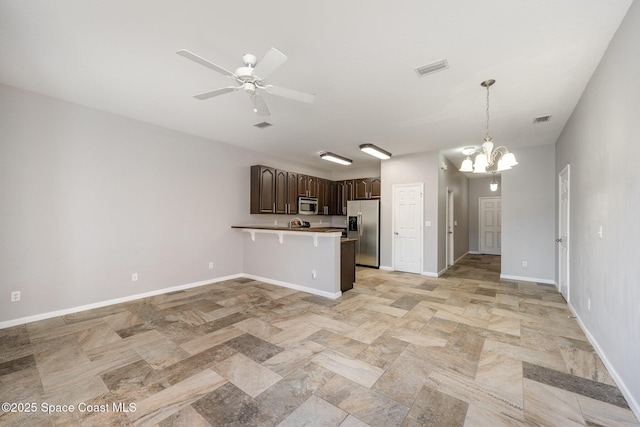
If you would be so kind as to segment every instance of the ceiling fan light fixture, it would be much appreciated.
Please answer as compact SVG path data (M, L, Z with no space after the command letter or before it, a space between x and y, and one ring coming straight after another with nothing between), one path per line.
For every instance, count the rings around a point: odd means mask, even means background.
M360 150L364 152L380 159L385 160L391 158L392 154L391 153L372 144L363 144L359 146Z
M320 157L325 160L331 161L342 165L350 165L352 164L352 160L342 156L329 152L324 152L320 154Z

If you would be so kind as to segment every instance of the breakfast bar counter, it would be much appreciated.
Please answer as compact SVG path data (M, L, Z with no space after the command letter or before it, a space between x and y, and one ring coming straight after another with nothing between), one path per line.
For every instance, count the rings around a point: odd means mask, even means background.
M243 244L243 270L246 277L265 282L335 299L339 297L342 291L353 288L353 282L342 283L341 277L345 277L347 281L355 280L354 274L343 274L341 267L345 267L347 272L355 271L355 255L351 256L353 264L348 266L350 258L346 247L346 261L341 259L343 244L352 245L353 239L342 239L342 229L330 227L296 228L258 225L237 225L231 227L242 232Z

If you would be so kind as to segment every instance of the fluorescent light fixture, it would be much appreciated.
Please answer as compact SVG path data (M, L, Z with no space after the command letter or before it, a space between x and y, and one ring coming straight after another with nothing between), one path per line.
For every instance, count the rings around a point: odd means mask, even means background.
M320 154L320 157L325 160L331 161L342 165L350 165L352 164L352 160L335 154L330 152L325 152Z
M359 146L360 150L380 159L385 160L390 158L392 154L387 151L376 146L372 144L363 144Z

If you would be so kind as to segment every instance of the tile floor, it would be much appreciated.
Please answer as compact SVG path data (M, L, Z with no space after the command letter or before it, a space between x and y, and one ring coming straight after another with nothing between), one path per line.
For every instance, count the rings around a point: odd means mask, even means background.
M0 412L1 426L121 426L315 425L322 426L506 426L639 425L621 394L558 293L549 285L499 280L499 257L468 255L440 278L359 268L355 288L336 301L246 279L225 282L0 330L0 402L13 402L16 412ZM59 405L74 405L74 410Z

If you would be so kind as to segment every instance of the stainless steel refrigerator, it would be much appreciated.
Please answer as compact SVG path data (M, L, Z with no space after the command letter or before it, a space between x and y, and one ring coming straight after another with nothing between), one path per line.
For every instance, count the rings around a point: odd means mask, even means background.
M358 239L355 246L356 252L356 264L366 266L379 268L379 221L380 215L379 200L355 200L347 202L347 212L348 226L347 237Z

